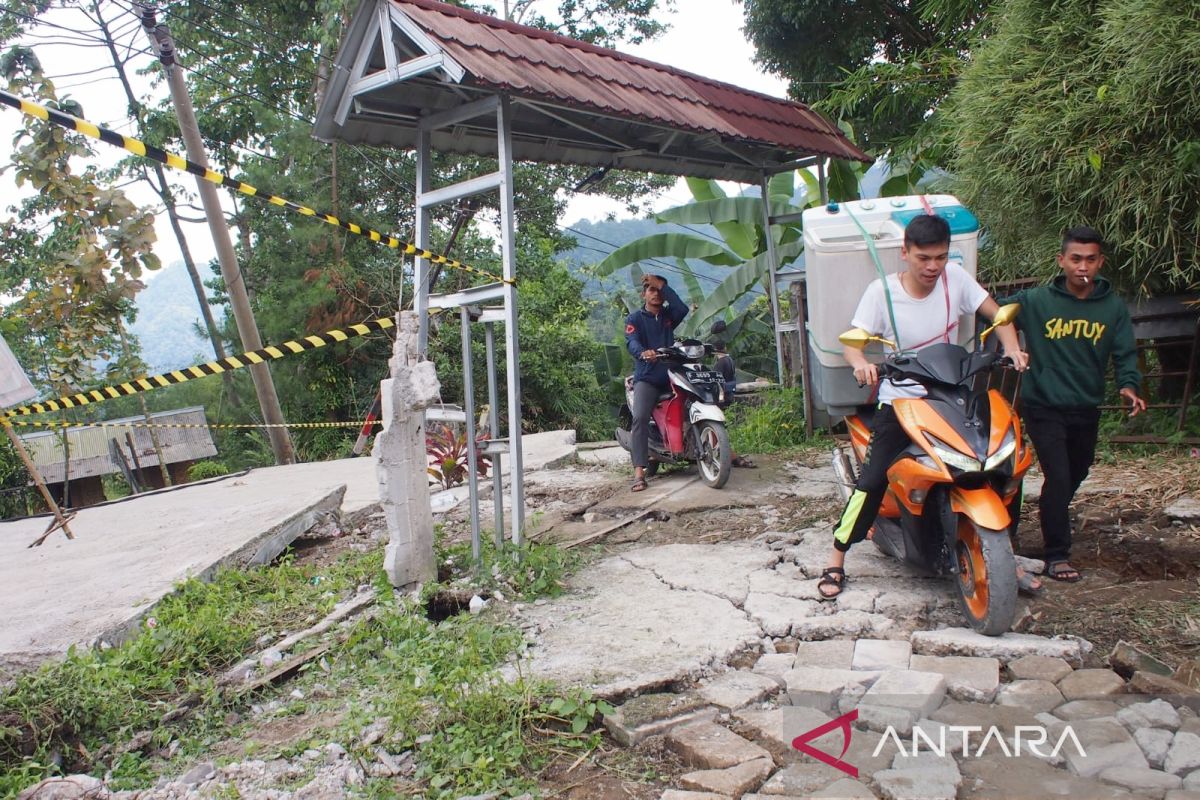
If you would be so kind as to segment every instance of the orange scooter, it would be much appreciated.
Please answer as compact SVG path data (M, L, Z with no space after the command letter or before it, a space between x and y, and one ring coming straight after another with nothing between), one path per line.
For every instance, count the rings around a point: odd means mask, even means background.
M992 636L1008 632L1014 618L1018 587L1017 570L1008 531L1019 515L1021 482L1032 461L1032 450L1023 443L1020 422L1010 405L996 389L986 389L986 373L1012 364L1010 360L981 347L995 326L1011 323L1019 311L1019 304L1002 306L991 327L981 334L974 352L955 344L934 344L914 353L889 355L879 366L880 376L915 381L927 390L926 398L900 398L892 401L896 415L912 442L888 469L888 489L874 526L873 541L880 550L930 574L954 576L963 613L973 630ZM874 407L868 405L846 419L856 466L865 459ZM834 450L834 468L848 498L857 476L844 447ZM838 337L844 345L861 349L872 341L895 347L894 343L855 328Z

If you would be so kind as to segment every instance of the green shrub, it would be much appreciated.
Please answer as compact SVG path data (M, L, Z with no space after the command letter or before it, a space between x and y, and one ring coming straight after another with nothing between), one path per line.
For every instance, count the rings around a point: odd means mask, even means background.
M225 475L229 473L229 468L222 462L207 460L197 462L188 468L188 481L197 481L220 476Z

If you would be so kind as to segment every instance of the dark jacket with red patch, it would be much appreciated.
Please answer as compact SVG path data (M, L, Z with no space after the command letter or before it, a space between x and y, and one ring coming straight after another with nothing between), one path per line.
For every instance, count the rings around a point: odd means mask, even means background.
M627 348L635 360L634 381L648 381L664 390L668 385L668 371L666 363L645 361L638 358L644 350L674 345L674 329L685 317L689 310L687 306L669 284L665 284L662 289L663 307L657 315L651 313L643 307L627 316L625 328Z

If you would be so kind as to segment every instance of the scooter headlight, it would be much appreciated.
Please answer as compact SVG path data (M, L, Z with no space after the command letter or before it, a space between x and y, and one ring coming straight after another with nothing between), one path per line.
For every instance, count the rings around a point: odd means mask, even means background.
M988 457L984 466L985 471L989 471L997 468L1001 466L1012 456L1016 449L1016 443L1015 436L1011 427L1002 441L1000 446L996 452Z
M948 445L934 437L926 434L933 451L941 461L949 467L953 467L964 472L976 472L981 470L981 465L978 459L964 455L953 449Z
M687 358L697 360L701 359L705 354L705 349L703 344L692 344L688 345L681 345L679 348L683 355Z

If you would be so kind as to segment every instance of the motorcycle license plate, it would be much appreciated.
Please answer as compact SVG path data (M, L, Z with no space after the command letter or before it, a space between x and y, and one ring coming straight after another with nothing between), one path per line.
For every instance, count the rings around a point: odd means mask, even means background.
M713 371L698 371L693 373L689 376L691 380L701 382L717 382L721 381L722 377L720 373Z

